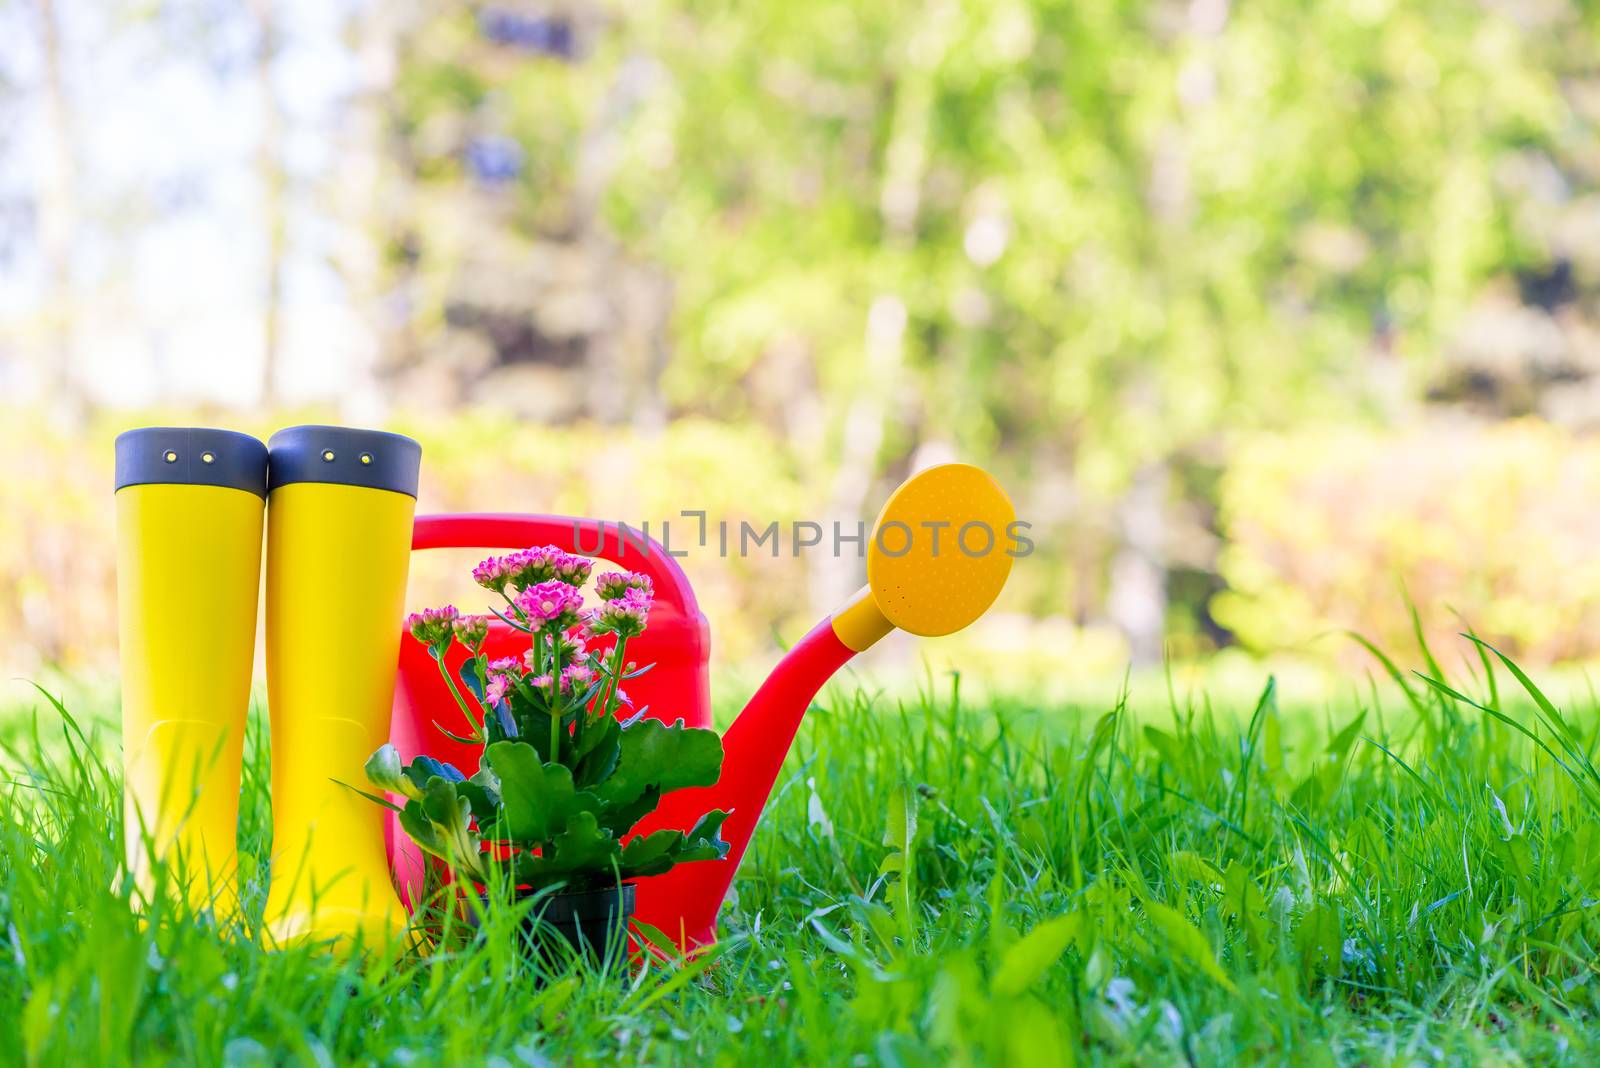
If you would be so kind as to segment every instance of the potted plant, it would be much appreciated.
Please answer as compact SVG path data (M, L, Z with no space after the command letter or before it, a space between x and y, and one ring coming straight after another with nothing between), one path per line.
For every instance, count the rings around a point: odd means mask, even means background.
M594 562L547 545L488 559L473 569L474 580L505 602L491 613L528 639L523 656L490 660L484 652L491 617L460 614L452 605L413 614L406 620L412 636L427 646L467 722L463 736L438 727L452 739L482 746L480 767L470 778L449 764L421 755L405 766L392 744L377 749L364 767L371 785L404 798L402 806L365 794L398 811L400 827L420 848L445 863L455 881L492 898L497 886L517 897L547 895L541 924L581 951L613 950L620 945L633 905L633 879L664 873L679 863L723 859L729 847L719 833L727 811L706 812L688 832L666 829L630 837L631 830L672 790L716 783L724 754L717 733L647 717L643 709L619 719L618 710L632 710L623 684L647 671L626 661L628 642L646 629L653 594L648 576L618 571L596 576L597 605L586 609L581 591ZM447 655L457 642L468 652L456 677L447 666Z

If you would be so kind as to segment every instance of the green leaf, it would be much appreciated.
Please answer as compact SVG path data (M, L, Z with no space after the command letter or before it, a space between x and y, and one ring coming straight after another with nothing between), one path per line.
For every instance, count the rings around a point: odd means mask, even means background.
M402 811L401 806L395 804L386 797L366 791L337 779L330 778L331 781L379 805L396 812Z
M431 778L438 777L457 783L464 781L466 776L452 765L424 755L418 755L404 771L405 776L420 789L426 787Z
M708 812L686 833L686 841L679 858L679 862L724 858L730 845L720 837L720 828L731 813L721 809Z
M1040 922L1006 950L991 981L992 992L997 996L1014 997L1022 994L1039 979L1058 960L1082 929L1082 917L1075 912Z
M1300 956L1302 977L1308 982L1319 973L1335 978L1341 976L1343 962L1342 953L1343 939L1340 913L1335 906L1315 906L1305 914L1295 932L1295 944Z
M621 731L619 759L614 772L598 785L597 792L608 807L623 808L630 806L653 790L662 794L682 788L714 785L719 777L723 755L721 739L713 730L686 727L681 719L670 725L647 717Z
M536 888L564 878L576 888L586 882L611 882L615 868L620 862L621 849L617 840L603 830L592 812L581 811L574 814L566 829L554 839L547 856L525 853L518 856L516 864L517 879ZM585 881L569 876L589 876Z
M1057 1008L1045 1004L1037 998L1029 997L1013 1005L1007 1015L1004 1032L1005 1054L1000 1060L1012 1068L1069 1068L1076 1063L1075 1042Z
M455 847L464 854L477 855L478 845L471 837L468 827L471 817L471 806L469 801L457 794L454 782L438 777L429 780L420 804L428 819L450 836Z
M655 810L659 804L662 792L656 788L650 788L638 797L625 804L615 805L603 805L600 811L601 823L614 834L623 835L633 828L642 818Z
M473 812L482 826L498 816L498 811L501 805L500 782L491 769L485 765L470 778L456 784L457 793L471 803Z
M689 832L666 829L635 837L627 843L622 852L622 878L626 879L661 874L680 863L724 858L730 845L719 837L720 826L730 813L720 810L715 810L704 815Z
M419 800L407 801L400 814L399 821L402 828L411 839L423 850L448 862L452 859L448 852L448 841L439 834L427 817Z
M1145 726L1143 730L1146 740L1161 755L1161 764L1175 772L1180 772L1186 765L1179 742L1174 736L1153 726Z
M1223 874L1196 852L1185 850L1169 853L1169 862L1174 873L1184 879L1201 883L1207 886L1220 885L1224 882Z
M917 812L915 799L910 784L901 783L891 792L883 844L893 847L903 854L908 854L917 834Z
M1252 951L1258 953L1264 952L1270 943L1271 924L1266 916L1267 904L1254 879L1246 868L1237 861L1231 861L1224 874L1224 893L1220 908L1224 915L1232 918L1244 928Z
M1144 909L1174 955L1186 960L1226 989L1233 991L1234 985L1218 964L1212 947L1205 935L1177 910L1156 902L1147 902Z
M472 745L480 745L483 739L458 735L435 720L432 725L442 734L453 741L465 744Z
M617 767L622 752L621 741L624 732L616 719L611 716L606 716L601 720L585 726L582 737L575 751L574 781L581 788L588 788L607 779Z
M402 795L413 801L422 800L431 779L438 778L454 784L464 781L464 775L452 765L421 754L409 766L402 767L398 750L391 744L385 744L371 755L363 768L369 781L382 790ZM485 805L483 812L490 807Z
M679 849L684 838L683 832L675 829L661 829L646 835L635 836L623 848L621 858L625 878L657 874L668 870L673 864L672 854Z
M484 700L485 687L478 670L479 661L478 657L468 657L461 666L459 676L464 688L482 705Z
M437 776L429 782L422 799L408 801L399 815L400 826L423 850L443 860L457 871L478 879L483 877L480 841L470 828L471 803L458 796L454 784Z
M592 794L575 790L570 770L556 763L541 763L537 750L526 742L499 741L485 748L485 761L498 779L501 802L498 819L486 834L520 842L546 842L569 827L577 814L597 811L598 803Z
M398 750L391 744L385 744L373 753L364 764L364 771L369 781L379 789L405 796L413 800L420 799L422 794L418 785L405 775Z
M1342 730L1331 740L1326 749L1327 753L1337 760L1341 760L1359 736L1366 717L1366 711L1359 714Z

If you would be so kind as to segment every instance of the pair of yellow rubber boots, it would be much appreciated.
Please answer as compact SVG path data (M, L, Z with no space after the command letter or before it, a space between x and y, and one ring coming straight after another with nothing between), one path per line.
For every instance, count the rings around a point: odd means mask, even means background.
M265 924L280 945L308 938L386 942L403 932L407 919L389 880L381 809L338 783L363 784L362 763L388 736L421 451L416 442L396 434L304 425L280 431L267 446L247 435L205 428L147 428L125 432L116 442L116 522L126 795L124 828L129 869L147 896L161 868L191 905L228 918L239 906L237 832L243 744L251 689L265 525L266 658L271 737L273 845Z

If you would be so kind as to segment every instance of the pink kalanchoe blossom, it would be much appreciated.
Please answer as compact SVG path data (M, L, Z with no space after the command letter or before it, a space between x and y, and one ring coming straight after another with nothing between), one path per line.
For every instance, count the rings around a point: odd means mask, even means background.
M498 705L503 702L512 681L511 675L503 673L494 673L489 675L487 684L485 688L485 704L492 706Z
M528 680L529 684L536 689L540 689L548 691L552 688L554 681L549 673L531 677Z
M563 552L555 561L554 566L555 577L575 587L581 586L587 581L594 566L594 561L586 557Z
M587 653L583 642L565 638L558 647L558 666L565 667L577 661ZM522 656L521 662L529 672L538 670L543 653L542 649L528 649Z
M407 628L415 639L428 645L448 645L453 638L453 626L460 613L452 604L437 608L425 609L421 612L408 615L405 622Z
M485 695L486 704L494 705L502 701L515 682L525 674L520 661L514 657L502 657L489 662L486 666L487 681Z
M533 586L555 579L557 561L566 554L554 546L544 546L525 549L503 558L510 571L510 585L519 593Z
M645 630L652 599L649 594L638 588L629 588L620 596L604 603L588 617L589 626L597 634L615 634L620 639L635 637Z
M587 664L574 664L565 668L562 673L563 683L563 689L573 688L578 689L586 688L593 679L595 673Z
M455 620L453 625L455 638L470 648L475 649L485 641L489 631L490 617L483 615L462 615Z
M587 649L585 641L570 634L561 637L557 645L558 662L563 667L582 660L587 655Z
M473 570L472 575L477 584L496 593L503 593L515 574L515 570L510 557L498 556L491 556L479 563Z
M604 601L611 601L623 597L630 590L638 590L649 596L653 594L652 580L647 576L636 572L608 572L597 575L595 588L598 596Z
M517 607L530 622L542 622L546 629L565 629L577 622L582 604L582 597L577 589L558 579L552 579L530 587L518 595L515 602Z

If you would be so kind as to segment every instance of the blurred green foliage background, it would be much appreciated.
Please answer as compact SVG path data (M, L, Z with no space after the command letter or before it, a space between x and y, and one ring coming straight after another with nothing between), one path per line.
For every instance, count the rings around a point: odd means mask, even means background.
M1587 662L1600 651L1596 489L1600 452L1600 5L1580 0L1056 2L1049 0L378 2L27 0L0 8L0 240L11 296L0 303L0 447L19 462L0 481L0 656L9 672L110 664L109 441L115 429L159 419L206 421L264 433L295 418L377 423L416 433L426 444L424 509L567 511L635 521L704 508L714 521L869 520L888 490L914 467L958 456L992 466L1033 526L1038 552L1020 564L999 612L956 645L999 671L1109 671L1214 653L1346 657L1354 648L1318 637L1348 627L1388 644L1409 636L1408 594L1431 631L1470 625L1527 662ZM686 558L729 659L759 655L825 611L861 580L855 558L722 558ZM431 561L418 573L417 598L452 589ZM143 122L149 159L115 147Z

